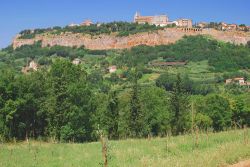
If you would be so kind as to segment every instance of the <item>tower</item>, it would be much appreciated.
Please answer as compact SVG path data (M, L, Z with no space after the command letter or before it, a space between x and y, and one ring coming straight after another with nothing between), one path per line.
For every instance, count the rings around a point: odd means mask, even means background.
M140 17L140 13L138 12L136 12L134 16L134 22L136 22L136 20Z

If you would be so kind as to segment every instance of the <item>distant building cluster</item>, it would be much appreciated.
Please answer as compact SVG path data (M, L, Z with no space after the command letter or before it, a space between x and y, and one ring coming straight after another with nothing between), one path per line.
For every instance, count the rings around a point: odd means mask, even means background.
M238 31L236 30L245 31L249 31L250 30L250 26L242 25L233 24L229 24L222 22L221 25L221 30L226 31Z
M190 28L192 28L192 20L190 19L179 19L175 21L170 21L167 15L163 15L149 16L141 16L137 11L134 17L134 22L140 24L145 24L147 23L151 25L161 26L165 26L174 24L179 27Z
M230 30L228 31L233 30L237 30L237 26L238 28L237 24L229 24L222 22L221 25L221 30Z
M212 24L210 23L204 22L200 22L195 24L194 25L192 19L182 18L172 21L171 22L169 18L166 14L151 16L143 16L138 12L136 12L134 16L134 23L142 24L146 24L146 23L150 25L162 26L162 27L170 25L176 25L177 27L191 29L194 27L194 28L198 28L202 30L202 29L207 28L214 28L218 30L225 31L250 31L250 26L247 26L243 24L239 25L235 24L229 24L224 22L216 23L217 24L215 27L210 25ZM95 23L88 19L86 20L80 24L75 24L73 23L68 25L69 27L82 26L89 26ZM97 24L97 26L100 26L102 24Z
M223 22L217 23L216 27L215 25L211 25L211 23L201 22L199 23L198 24L197 22L196 27L203 28L201 29L206 28L216 28L217 30L226 31L250 31L250 26L247 26L243 24L239 25L235 24L230 24Z

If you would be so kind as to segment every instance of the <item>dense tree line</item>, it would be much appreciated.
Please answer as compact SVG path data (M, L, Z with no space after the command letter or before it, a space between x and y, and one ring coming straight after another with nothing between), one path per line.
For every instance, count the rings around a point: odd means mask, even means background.
M46 139L51 138L62 141L75 141L79 142L90 141L95 141L98 137L97 130L102 130L110 139L114 139L132 137L144 137L150 134L159 136L163 136L170 132L175 135L190 132L192 127L192 117L195 117L195 123L199 128L204 129L211 128L217 131L223 130L231 127L233 121L241 125L250 124L249 119L250 112L243 101L229 99L220 95L215 95L211 94L200 98L191 99L190 93L185 86L185 78L177 75L171 90L154 86L143 86L138 83L138 71L133 69L131 84L130 88L123 90L109 88L104 90L99 88L102 84L102 78L99 82L98 86L92 83L88 80L89 76L80 66L73 65L69 60L58 60L54 62L49 70L42 70L25 75L18 75L10 70L2 70L0 77L0 135L7 140L16 138L21 140L27 138L42 138ZM191 103L194 103L195 111L192 111Z

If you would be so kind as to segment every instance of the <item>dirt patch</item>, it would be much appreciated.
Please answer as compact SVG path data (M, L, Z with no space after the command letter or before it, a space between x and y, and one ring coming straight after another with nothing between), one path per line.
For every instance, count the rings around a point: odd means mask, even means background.
M247 161L242 161L236 164L228 166L229 167L250 167L250 160L245 160Z

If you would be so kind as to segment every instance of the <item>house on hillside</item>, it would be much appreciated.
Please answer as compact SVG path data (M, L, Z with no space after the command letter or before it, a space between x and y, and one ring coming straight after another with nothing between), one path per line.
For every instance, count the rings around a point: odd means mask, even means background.
M35 71L39 70L38 69L38 65L39 66L33 59L29 64L29 68Z
M236 24L229 24L222 22L221 25L221 30L226 31L236 31L238 27L238 25Z
M108 69L109 73L113 73L117 71L117 66L113 65L114 66L109 66Z
M72 62L73 64L78 65L82 62L81 61L79 58L75 58Z
M228 85L229 84L237 84L241 86L248 86L246 87L250 88L250 82L248 82L244 79L246 78L240 77L235 77L237 78L228 79L224 82Z
M248 30L247 26L243 25L239 25L237 28L237 30L242 31L247 31Z
M31 71L37 71L39 67L39 65L33 60L31 61L30 61L28 65L24 67L23 67L21 71L23 72L21 73L25 73L25 74Z

